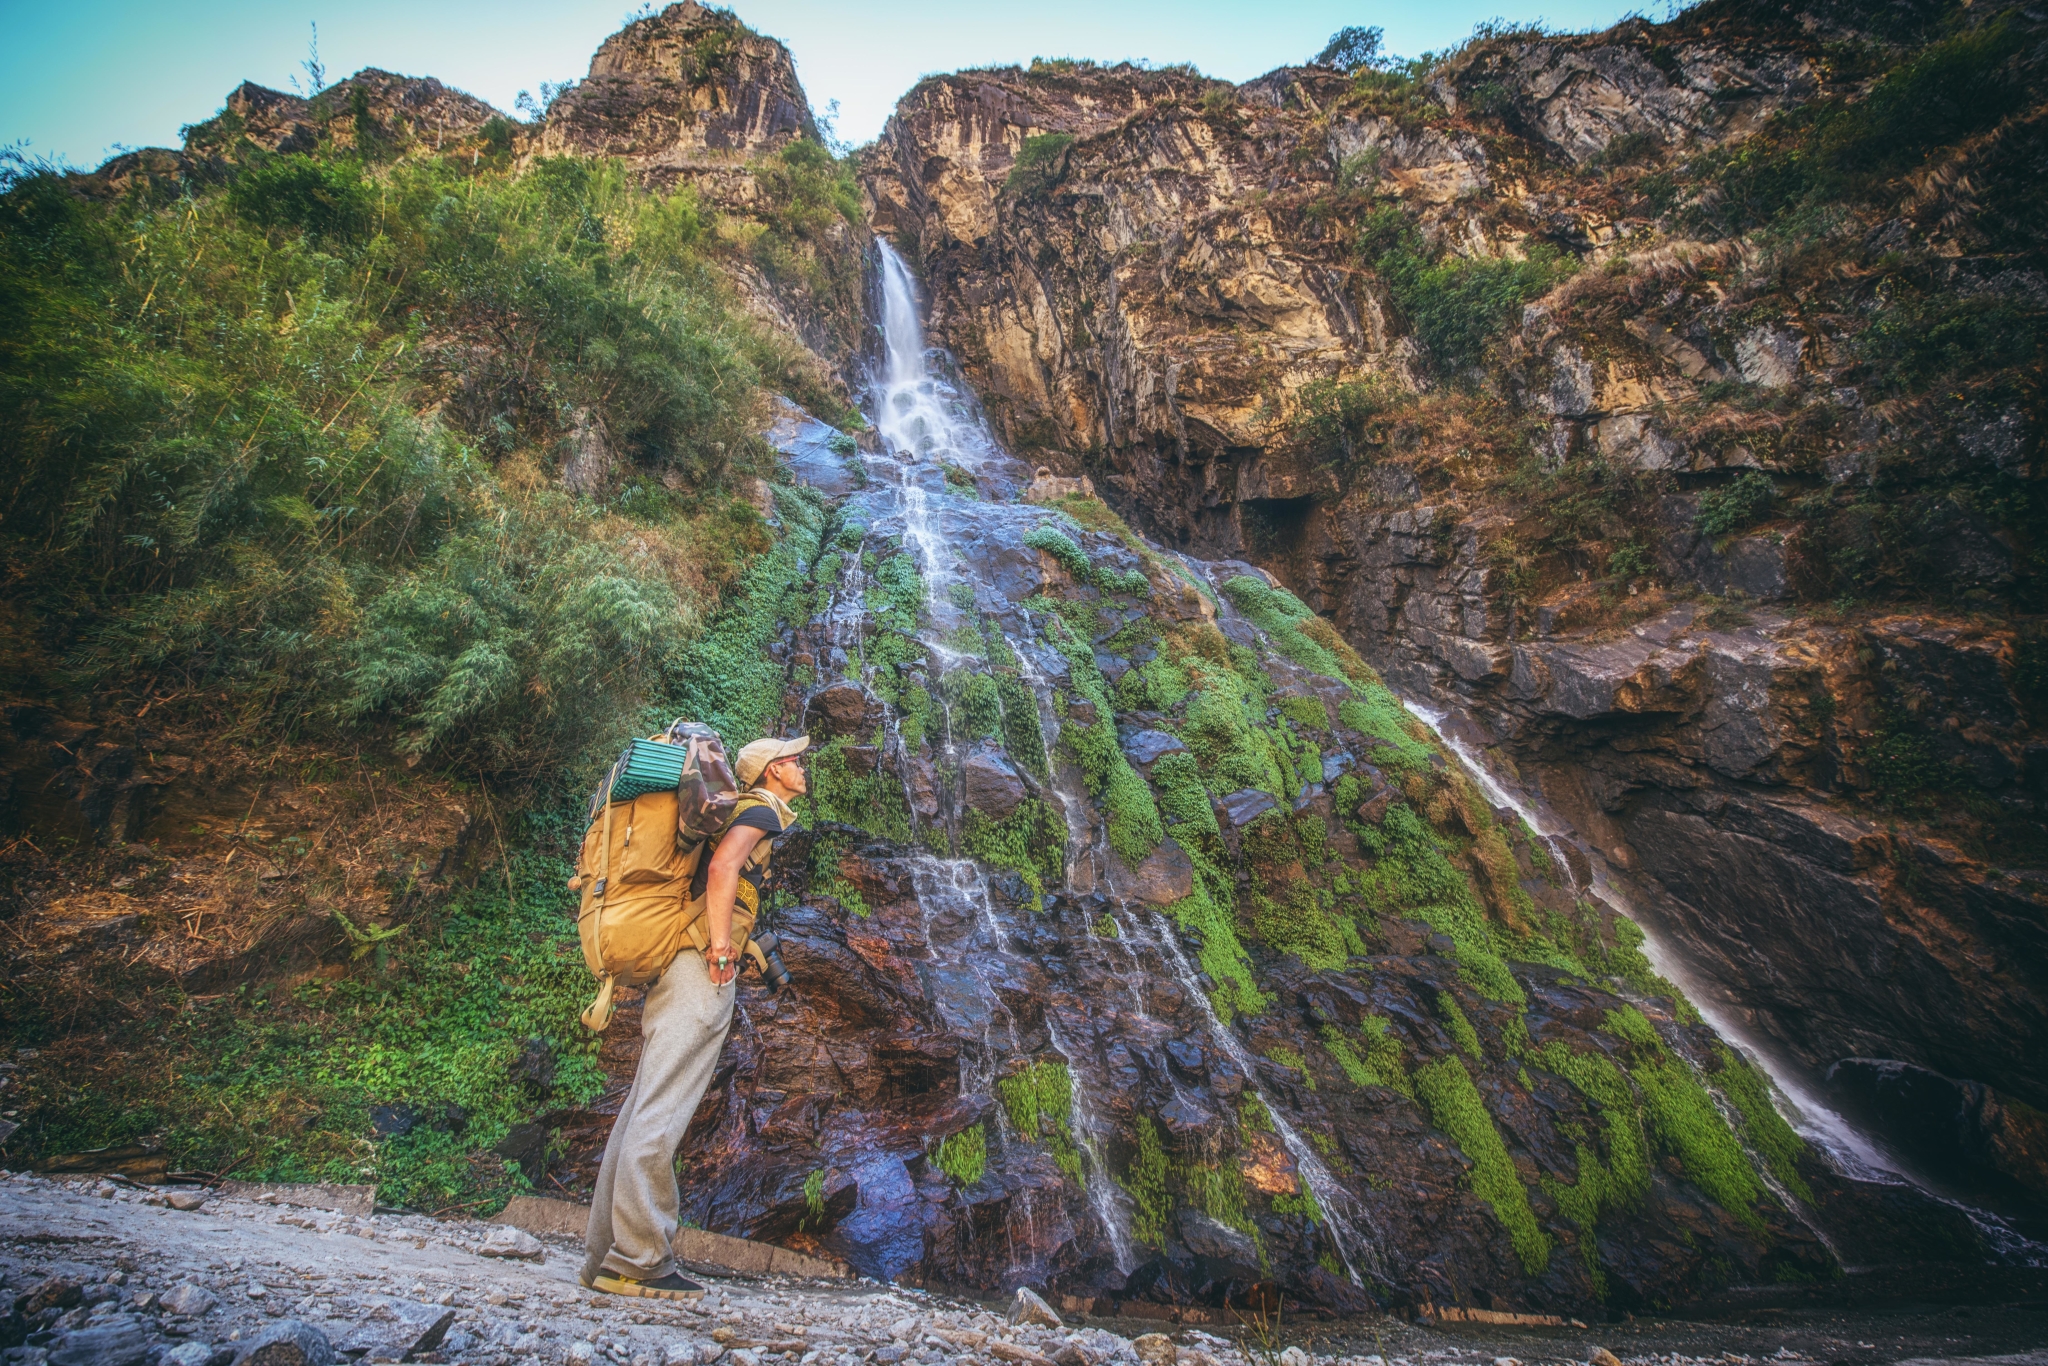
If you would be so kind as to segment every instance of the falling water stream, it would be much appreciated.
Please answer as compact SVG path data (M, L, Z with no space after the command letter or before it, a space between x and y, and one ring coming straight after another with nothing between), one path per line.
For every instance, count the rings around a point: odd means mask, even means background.
M1019 534L1048 515L1025 503L981 500L949 486L948 477L969 479L998 499L1021 485L1026 471L992 435L970 393L952 379L946 356L924 345L916 282L898 253L879 241L878 324L882 345L866 399L882 450L862 461L871 481L893 492L905 549L914 557L926 585L928 626L919 633L933 667L930 692L944 710L944 675L975 662L950 641L969 616L955 600L957 585L976 588L984 568L959 554L955 535L970 525L1014 524ZM1002 632L1037 703L1048 774L1042 793L1060 813L1068 835L1062 902L1079 915L1098 905L1120 928L1116 939L1086 935L1096 954L1120 957L1139 1022L1147 1023L1141 977L1148 971L1175 977L1200 1007L1213 1043L1245 1075L1246 1086L1265 1106L1353 1281L1377 1267L1378 1255L1349 1194L1257 1086L1255 1068L1244 1047L1209 1007L1205 991L1163 916L1140 920L1139 907L1116 893L1118 865L1108 852L1106 830L1072 767L1057 762L1058 716L1052 702L1053 678L1026 614ZM973 921L972 938L931 947L935 966L972 973L986 1009L979 1055L962 1059L962 1090L986 1093L1023 1050L1020 1032L998 989L1017 959L984 870L970 860L920 855L912 872L921 903L952 908L959 920ZM1086 1165L1082 1184L1120 1272L1128 1273L1141 1259L1132 1246L1129 1199L1111 1173L1099 1093L1104 1082L1088 1045L1047 1006L1045 1035L1072 1078L1071 1128ZM950 768L960 761L950 716L932 739ZM1005 1141L1012 1137L998 1105L997 1126ZM1027 1198L1022 1217L1036 1217Z

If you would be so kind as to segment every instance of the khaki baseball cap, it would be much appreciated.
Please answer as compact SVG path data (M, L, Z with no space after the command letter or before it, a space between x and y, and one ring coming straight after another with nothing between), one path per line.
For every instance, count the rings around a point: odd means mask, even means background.
M751 742L739 751L735 768L735 777L742 788L751 788L757 784L768 765L778 760L802 753L809 747L810 741L808 735L786 739L768 737Z

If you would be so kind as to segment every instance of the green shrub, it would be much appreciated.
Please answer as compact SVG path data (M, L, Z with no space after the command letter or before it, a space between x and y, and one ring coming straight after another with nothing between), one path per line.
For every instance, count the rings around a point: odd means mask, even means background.
M358 163L348 160L326 161L295 153L273 159L240 172L229 191L229 204L245 219L264 228L300 229L310 237L337 244L353 243L367 235L375 224L378 202L372 186L364 178Z
M1048 133L1026 136L1005 182L1005 189L1019 199L1039 199L1048 196L1065 174L1067 153L1075 140L1074 134Z
M1708 490L1700 495L1695 525L1703 535L1717 539L1733 535L1744 530L1766 516L1776 501L1776 488L1768 474L1751 469L1724 486Z
M1575 272L1576 262L1542 243L1531 246L1525 259L1471 258L1433 252L1397 208L1385 206L1366 216L1356 243L1356 251L1374 266L1393 300L1441 369L1453 375L1480 363L1485 347L1509 322L1519 318L1522 307Z
M296 156L251 162L224 191L201 187L173 209L100 206L41 173L11 174L0 197L0 456L17 475L0 538L25 571L12 592L79 650L73 664L103 687L156 676L220 698L255 727L396 734L401 747L467 771L535 777L561 766L664 690L672 650L693 635L720 588L769 542L759 519L721 491L726 474L763 468L768 454L752 431L762 380L756 326L726 303L688 242L689 197L648 194L607 163L539 161L523 176L473 172L466 159L401 161L371 186L354 160ZM544 469L585 423L601 426L635 489L678 478L695 495L609 510L549 489ZM452 354L462 355L463 385L426 418L420 393L441 393ZM502 480L505 460L528 473Z
M1474 1027L1462 1010L1454 996L1447 992L1439 992L1436 999L1439 1013L1457 1046L1475 1062L1484 1062L1484 1056L1480 1040Z

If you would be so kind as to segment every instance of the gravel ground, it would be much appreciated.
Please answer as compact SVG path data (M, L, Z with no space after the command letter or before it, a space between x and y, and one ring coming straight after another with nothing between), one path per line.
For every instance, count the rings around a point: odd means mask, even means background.
M1077 1366L1511 1366L1617 1359L1626 1366L1867 1366L1894 1361L1977 1358L1987 1366L2048 1366L2048 1300L1970 1309L1903 1303L1842 1313L1818 1306L1734 1305L1712 1321L1634 1321L1588 1329L1425 1328L1398 1320L1291 1323L1269 1338L1180 1329L1159 1337L1156 1324L1104 1319L1056 1327L1010 1323L1007 1308L864 1281L795 1281L777 1277L710 1279L704 1302L686 1306L593 1295L574 1280L582 1252L567 1240L540 1240L478 1221L383 1214L360 1218L215 1195L194 1211L170 1206L197 1195L0 1173L0 1300L21 1310L0 1366L224 1366L238 1358L279 1366L320 1358L327 1343L362 1360L397 1359L503 1366L515 1361L643 1366Z

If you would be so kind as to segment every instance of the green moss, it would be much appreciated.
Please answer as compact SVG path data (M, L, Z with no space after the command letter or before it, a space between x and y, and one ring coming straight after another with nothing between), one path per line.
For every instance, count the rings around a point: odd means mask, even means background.
M808 816L810 823L833 822L857 827L885 839L908 844L912 838L911 817L899 782L881 766L865 776L854 777L846 756L852 737L841 736L812 751L809 795L796 803L800 812Z
M1379 856L1371 868L1353 880L1376 913L1414 916L1451 938L1462 975L1491 1000L1521 1004L1527 997L1500 955L1484 909L1466 877L1450 864L1429 829L1408 805L1391 806L1379 828L1352 826L1369 851Z
M1191 847L1190 856L1197 861L1197 877L1194 892L1164 909L1175 925L1196 939L1198 964L1214 985L1211 1002L1221 1021L1228 1025L1235 1014L1257 1015L1271 1000L1258 987L1250 962L1236 935L1233 918L1219 907L1203 876L1205 860Z
M1642 950L1645 939L1643 932L1635 922L1625 917L1616 917L1613 928L1616 943L1612 949L1600 949L1596 943L1597 970L1604 975L1618 978L1636 994L1645 997L1662 997L1673 1001L1675 1014L1681 1023L1692 1024L1699 1021L1698 1013L1674 985L1657 973Z
M1135 570L1113 571L1094 564L1071 538L1050 524L1042 524L1026 534L1024 544L1053 556L1078 582L1098 588L1101 592L1135 596L1149 596L1151 589L1150 582L1142 572Z
M1323 1222L1324 1216L1312 1193L1304 1183L1298 1193L1293 1195L1283 1194L1274 1197L1271 1202L1272 1212L1278 1215L1297 1215L1305 1218L1312 1224Z
M1164 653L1159 653L1126 672L1117 685L1118 700L1124 709L1170 712L1179 707L1192 687L1186 671Z
M1094 933L1099 937L1109 939L1120 939L1121 935L1119 927L1115 919L1108 913L1104 912L1098 918L1093 927Z
M1339 721L1348 729L1385 742L1384 746L1372 749L1366 757L1378 767L1393 773L1426 772L1432 767L1432 747L1414 733L1421 725L1386 687L1374 685L1363 688L1361 696L1346 699L1338 704Z
M1066 828L1049 804L1037 798L1026 798L1011 815L998 821L977 810L968 810L961 835L965 853L990 867L1017 872L1031 889L1033 910L1042 909L1042 897L1048 883L1057 886L1064 870Z
M1197 760L1190 752L1173 752L1155 761L1151 769L1151 780L1157 796L1157 807L1173 826L1186 826L1189 831L1214 835L1220 832L1211 799L1203 783Z
M1129 864L1141 863L1164 838L1164 827L1150 789L1123 755L1107 690L1086 639L1077 635L1056 615L1047 621L1048 636L1069 662L1071 687L1096 707L1096 721L1088 727L1068 727L1061 735L1105 815L1111 847Z
M1178 1174L1189 1204L1228 1227L1253 1238L1260 1248L1262 1263L1264 1259L1263 1239L1248 1212L1246 1195L1241 1172L1235 1164L1227 1161L1190 1163L1180 1168Z
M802 1190L806 1211L802 1227L809 1227L821 1224L825 1213L825 1205L823 1193L825 1174L822 1169L814 1169L806 1177Z
M1719 1043L1712 1049L1718 1066L1709 1078L1742 1116L1742 1136L1750 1149L1760 1155L1776 1180L1797 1199L1811 1204L1814 1195L1797 1168L1807 1151L1806 1144L1792 1129L1772 1102L1769 1082L1754 1065Z
M1079 1155L1071 1131L1072 1078L1066 1063L1047 1060L1032 1064L1019 1072L998 1081L995 1088L1016 1132L1027 1140L1042 1143L1052 1155L1057 1166L1077 1185L1085 1184Z
M1252 693L1234 673L1205 675L1201 689L1189 697L1180 737L1196 759L1205 787L1218 795L1246 789L1259 789L1278 799L1285 799L1289 786L1276 761L1274 749L1252 711Z
M1050 777L1037 698L1028 685L1013 671L1005 669L994 676L1000 710L1000 729L1006 750L1015 762L1042 781Z
M947 698L950 729L955 740L969 740L995 737L1002 729L1002 707L1000 691L994 678L987 674L955 670L942 678L941 689Z
M1537 1223L1507 1150L1470 1076L1461 1061L1452 1055L1420 1068L1415 1075L1415 1088L1436 1126L1450 1136L1472 1163L1471 1188L1495 1211L1528 1275L1540 1274L1548 1265L1553 1242Z
M1246 1092L1240 1098L1238 1109L1240 1137L1248 1142L1250 1135L1258 1133L1277 1133L1270 1111L1262 1099L1254 1093Z
M1439 992L1436 999L1438 1009L1448 1031L1459 1048L1476 1062L1483 1062L1483 1050L1476 1030L1455 999L1449 992Z
M1143 1246L1162 1247L1172 1206L1168 1185L1168 1161L1155 1124L1149 1116L1141 1114L1136 1117L1137 1148L1122 1184L1135 1205L1130 1229L1133 1239Z
M1346 662L1337 653L1302 629L1304 623L1315 618L1313 613L1293 595L1248 575L1240 575L1220 585L1223 595L1270 638L1281 654L1303 667L1339 680L1349 680Z
M982 1179L986 1168L986 1138L984 1125L977 1123L969 1128L949 1136L940 1143L932 1155L932 1164L960 1186L971 1186Z
M1328 732L1329 720L1326 704L1319 698L1307 696L1292 696L1279 700L1278 707L1281 713L1296 724L1307 730Z
M1630 1045L1632 1078L1640 1091L1657 1146L1679 1158L1688 1180L1744 1223L1760 1231L1764 1223L1753 1208L1765 1190L1741 1145L1689 1064L1670 1054L1650 1023L1631 1005L1607 1012L1603 1030Z
M840 869L840 862L846 850L844 843L828 834L820 834L813 843L810 868L810 890L813 895L834 899L849 912L863 919L872 913L858 889L844 877Z

